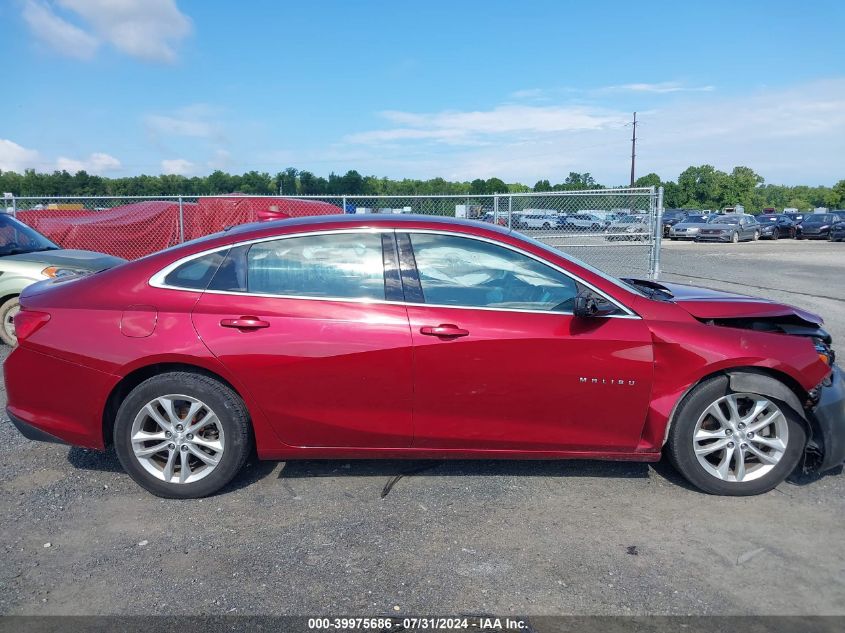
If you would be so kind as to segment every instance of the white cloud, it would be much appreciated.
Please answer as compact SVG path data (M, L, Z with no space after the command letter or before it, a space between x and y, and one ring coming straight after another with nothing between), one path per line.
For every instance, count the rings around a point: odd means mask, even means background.
M223 135L221 124L215 119L216 111L211 107L205 104L196 104L179 109L174 112L166 114L150 114L143 119L149 133L156 137L185 137L222 140Z
M23 6L23 17L33 34L45 44L62 54L80 59L90 59L95 55L99 45L97 38L78 27L57 16L48 6L37 0L27 0Z
M524 89L515 91L510 94L511 98L519 100L540 100L546 98L548 94L546 90L538 88L532 89Z
M0 139L0 171L10 171L21 173L26 169L37 167L39 159L39 154L37 151L25 148L18 144L8 139Z
M225 170L229 168L232 162L230 153L226 150L222 149L217 149L214 153L213 157L206 163L208 167L213 170Z
M687 166L708 163L727 171L738 165L749 165L771 183L833 183L842 178L842 157L845 153L845 78L796 85L788 89L763 88L729 96L710 90L682 96L662 106L644 110L637 91L627 93L624 110L610 110L603 106L563 103L551 106L501 104L481 111L383 112L384 128L350 134L332 149L336 156L347 150L356 154L354 165L358 170L395 177L443 177L465 179L497 177L532 184L543 177L559 182L571 171L589 171L601 182L610 185L627 183L630 164L630 111L638 109L642 125L638 129L638 175L654 171L666 179L675 179ZM328 163L336 170L351 162L338 160Z
M115 157L105 153L92 153L87 159L74 159L63 157L59 157L56 162L56 169L68 171L70 173L75 173L79 171L85 171L92 174L101 174L120 170L122 166L121 162Z
M401 127L361 132L345 137L346 143L377 144L411 140L429 140L443 143L471 145L510 135L527 135L609 129L623 125L628 115L618 112L596 108L589 109L582 106L549 106L501 105L486 111L447 111L428 114L394 111L381 112L381 117Z
M163 174L172 175L186 175L194 172L195 168L195 164L188 160L179 158L181 159L166 159L161 161L161 170Z
M180 11L173 0L55 0L51 5L41 0L25 0L23 7L23 16L34 35L61 53L75 58L88 59L94 56L100 43L107 42L123 53L146 61L172 63L177 59L175 47L192 32L192 21ZM61 7L66 15L83 24L77 25L56 13L54 6Z
M158 133L165 135L182 136L200 138L210 138L216 134L214 126L209 122L162 115L149 115L145 120L149 129Z
M715 90L715 87L711 85L697 86L685 86L679 82L662 82L658 83L632 83L605 87L598 90L600 92L619 92L652 93L661 94L683 92L711 92Z
M8 139L0 139L0 170L22 173L27 169L34 169L40 172L44 171L63 170L73 173L83 170L93 174L101 174L122 169L122 163L112 155L101 152L95 152L83 159L75 159L61 156L54 160L43 157L39 151L26 148Z

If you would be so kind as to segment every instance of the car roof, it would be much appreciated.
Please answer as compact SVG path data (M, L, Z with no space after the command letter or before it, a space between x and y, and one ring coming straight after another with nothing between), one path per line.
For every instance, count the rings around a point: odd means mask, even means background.
M428 228L463 227L509 235L513 233L512 229L474 220L459 219L450 217L419 214L339 214L334 214L293 218L250 223L235 226L199 239L203 240L235 235L241 239L253 233L262 235L278 230L287 231L291 229L318 230L322 227L328 225L352 228L364 228L369 226L392 227L400 228L407 225L424 225Z

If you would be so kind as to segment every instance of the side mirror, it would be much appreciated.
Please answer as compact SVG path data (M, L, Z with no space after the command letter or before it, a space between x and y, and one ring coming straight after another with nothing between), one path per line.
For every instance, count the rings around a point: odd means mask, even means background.
M582 291L574 298L573 311L574 316L584 318L602 316L607 313L601 309L592 294L587 291Z

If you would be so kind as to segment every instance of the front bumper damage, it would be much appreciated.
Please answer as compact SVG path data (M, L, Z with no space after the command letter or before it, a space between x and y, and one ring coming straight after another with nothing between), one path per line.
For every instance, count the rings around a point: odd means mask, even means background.
M835 364L831 375L819 388L818 400L812 408L806 410L807 416L812 426L812 436L808 443L805 464L805 471L823 472L841 465L845 459L845 373Z

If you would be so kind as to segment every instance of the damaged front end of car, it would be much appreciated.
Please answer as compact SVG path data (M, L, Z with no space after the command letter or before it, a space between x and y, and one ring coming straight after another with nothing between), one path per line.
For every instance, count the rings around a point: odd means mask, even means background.
M845 375L835 363L836 355L832 347L832 337L821 325L821 319L806 318L806 314L795 313L775 316L701 319L704 324L809 338L812 342L820 360L829 366L830 370L818 385L808 390L803 401L793 391L781 383L760 375L741 372L729 373L732 388L760 393L778 398L790 405L807 423L808 438L803 463L803 472L823 472L839 466L845 459ZM769 380L780 387L768 384Z

